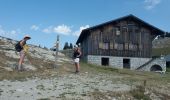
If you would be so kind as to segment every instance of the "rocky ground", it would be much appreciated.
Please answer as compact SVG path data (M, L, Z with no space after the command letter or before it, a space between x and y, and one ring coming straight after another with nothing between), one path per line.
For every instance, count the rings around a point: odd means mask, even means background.
M111 91L112 92L123 92L130 91L130 86L126 84L119 82L114 82L108 79L111 77L111 76L103 74L91 75L86 72L87 73L81 73L77 75L73 73L65 75L59 76L55 76L45 79L38 78L36 77L32 79L27 79L24 81L16 81L4 80L0 82L0 88L1 94L0 99L3 100L29 100L48 99L52 100L65 99L79 99L88 100L97 99L92 95L93 91L94 93L97 92L106 93ZM103 97L99 95L99 98L112 99L117 98L107 95L104 96L106 97ZM114 78L118 78L121 79L121 76L114 76Z
M132 71L124 69L115 69L107 67L108 68L88 64L81 62L81 71L78 75L74 73L74 65L71 59L66 57L61 53L59 53L59 58L55 64L55 55L54 57L55 52L37 46L29 45L30 49L25 60L24 65L25 71L19 72L15 70L15 66L17 66L19 56L14 49L14 45L18 42L13 40L1 37L0 38L0 100L142 100L140 99L147 100L170 100L170 73L168 72L164 74L155 73L147 72L142 72Z
M27 53L25 58L23 68L24 66L25 70L35 70L41 68L42 68L49 65L50 64L54 64L55 58L55 52L47 49L46 48L42 48L38 46L33 45L29 45L29 52ZM2 68L6 70L11 71L17 66L19 57L19 53L15 51L15 44L19 41L17 41L3 37L0 37L0 56L1 54L0 60L1 60L0 64L0 68ZM71 61L65 57L64 56L62 53L58 53L59 57L57 61L57 64L61 64L62 62L66 62Z
M155 39L152 43L153 44L153 48L163 48L170 47L170 37L161 38L161 36L159 39Z
M10 72L12 76L8 76L1 78L0 85L0 100L138 100L142 99L147 100L166 100L170 99L170 82L168 74L162 75L155 73L149 73L135 72L126 70L122 70L106 68L97 67L92 65L88 65L81 62L81 71L78 75L74 73L74 65L68 63L53 69L55 68L49 68L42 71L16 72ZM0 74L2 76L10 73L2 74ZM29 74L30 75L24 75Z

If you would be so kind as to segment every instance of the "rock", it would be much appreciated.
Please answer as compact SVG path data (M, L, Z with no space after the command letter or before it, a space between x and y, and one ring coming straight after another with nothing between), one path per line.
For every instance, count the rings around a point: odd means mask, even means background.
M2 68L6 70L7 71L13 71L13 69L9 67L4 67L0 66L0 68Z
M16 91L21 92L23 92L23 89L16 89Z
M33 70L34 71L38 69L36 68L31 65L27 64L23 64L23 68L27 70Z
M115 96L114 98L113 96L112 100L116 100Z

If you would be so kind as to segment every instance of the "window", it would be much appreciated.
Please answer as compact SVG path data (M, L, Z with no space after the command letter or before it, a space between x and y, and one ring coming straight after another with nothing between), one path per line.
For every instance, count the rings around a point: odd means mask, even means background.
M123 50L123 44L118 44L118 50Z
M137 49L137 45L130 43L129 46L129 50L136 51Z
M109 42L105 42L105 43L100 42L99 45L99 49L103 49L108 50L110 45L109 46Z
M104 43L103 44L103 49L108 50L109 48L109 44L110 43L106 42Z
M120 31L120 27L116 27L115 29L116 31L116 35L119 36L121 32Z
M127 32L127 27L125 26L122 27L122 31L123 33Z
M129 45L129 50L134 50L134 46L131 42Z
M125 43L125 50L128 50L128 45L129 47L128 43Z
M121 50L123 50L123 44L114 43L114 49Z
M137 50L137 45L133 45L133 49L136 50Z
M128 32L131 32L129 33L133 32L133 27L135 26L129 25L128 26Z
M116 35L119 36L120 34L120 30L116 30Z

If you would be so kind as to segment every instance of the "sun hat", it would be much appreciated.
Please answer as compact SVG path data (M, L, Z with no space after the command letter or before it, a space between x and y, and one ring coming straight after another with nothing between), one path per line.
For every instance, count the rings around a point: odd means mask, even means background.
M28 35L25 35L24 40L26 38L30 39L32 38Z
M74 45L74 48L78 48L78 45Z

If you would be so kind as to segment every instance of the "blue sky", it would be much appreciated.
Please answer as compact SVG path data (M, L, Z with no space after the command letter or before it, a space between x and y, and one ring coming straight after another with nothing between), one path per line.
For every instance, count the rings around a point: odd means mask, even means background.
M60 36L60 49L62 48L65 42L70 42L74 44L78 38L79 34L81 30L104 22L112 20L116 18L131 14L133 14L138 17L151 24L165 31L170 32L170 0L0 0L0 35L3 36L18 40L22 39L24 35L28 34L33 38L27 43L44 46L51 48L54 44L58 33Z

